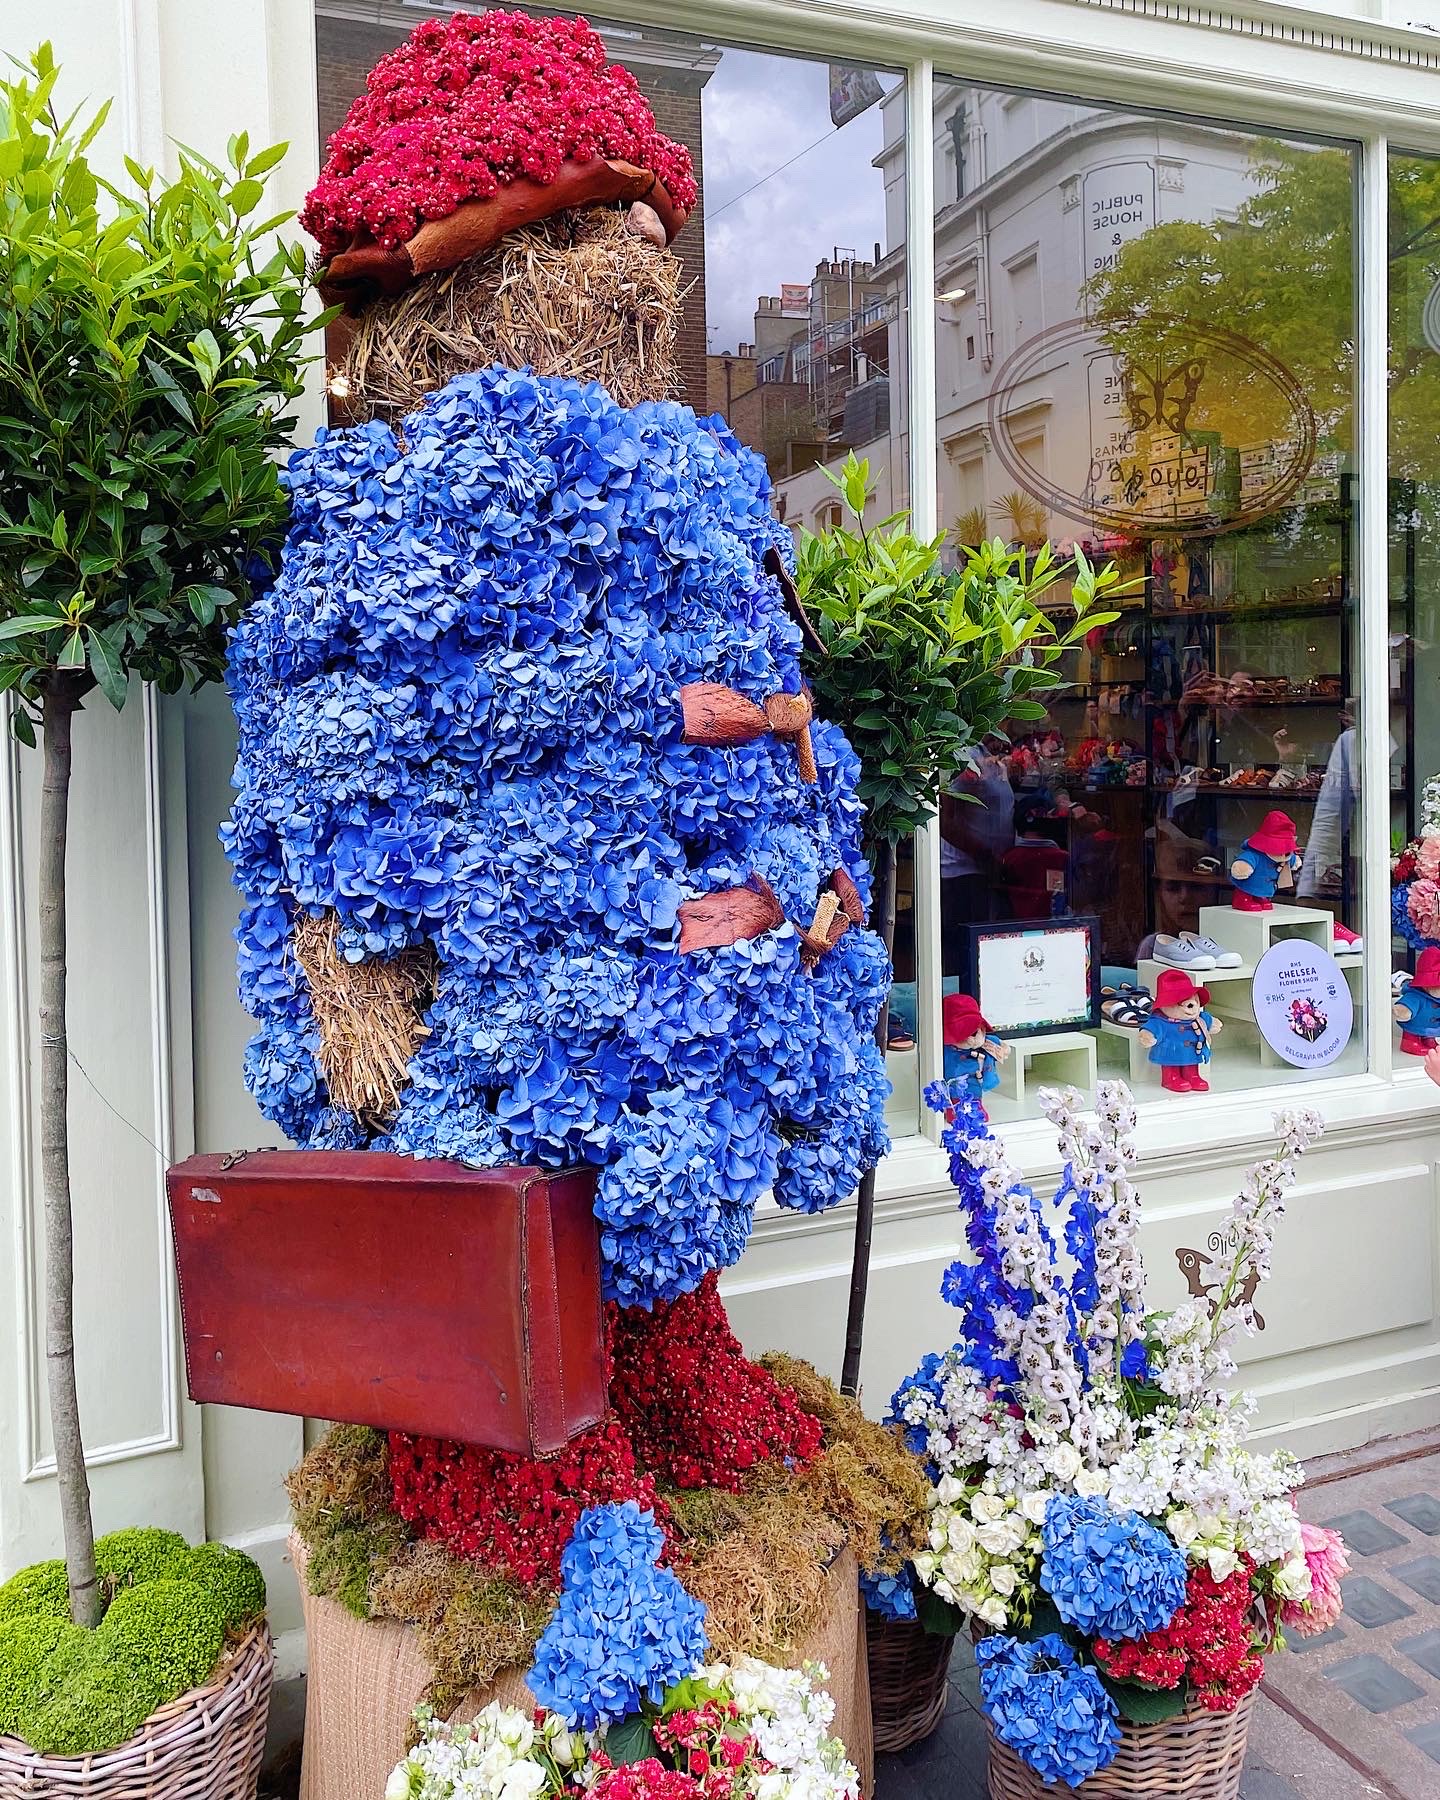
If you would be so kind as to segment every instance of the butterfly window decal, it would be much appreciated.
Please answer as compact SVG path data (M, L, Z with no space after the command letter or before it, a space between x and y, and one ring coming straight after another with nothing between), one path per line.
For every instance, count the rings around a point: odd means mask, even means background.
M1159 363L1152 369L1126 362L1121 373L1122 392L1132 428L1137 431L1159 429L1179 434L1187 431L1189 417L1208 367L1205 357L1194 356L1168 369Z

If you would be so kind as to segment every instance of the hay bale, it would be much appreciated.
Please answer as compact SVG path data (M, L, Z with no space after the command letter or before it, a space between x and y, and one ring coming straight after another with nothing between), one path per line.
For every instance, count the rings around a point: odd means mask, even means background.
M408 1062L429 1032L422 1019L434 990L436 956L429 944L402 951L394 957L346 961L339 948L340 923L333 911L297 919L292 936L293 948L308 983L312 1010L321 1039L320 1058L333 1106L357 1114L371 1129L383 1129L394 1119L408 1081Z
M628 226L625 213L612 207L565 213L516 229L489 252L454 269L426 275L396 298L375 302L339 335L345 346L333 360L330 385L350 423L378 418L394 424L454 376L496 364L601 383L622 406L675 397L681 386L676 343L681 300L679 262Z

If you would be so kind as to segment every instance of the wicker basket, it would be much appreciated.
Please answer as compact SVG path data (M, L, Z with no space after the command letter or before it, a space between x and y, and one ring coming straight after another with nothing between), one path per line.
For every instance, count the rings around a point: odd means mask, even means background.
M1238 1800L1253 1699L1252 1691L1232 1713L1213 1713L1193 1705L1169 1720L1150 1724L1123 1723L1120 1748L1113 1762L1071 1791L1089 1800ZM989 1736L989 1792L992 1800L1054 1800L1055 1786L1048 1786L991 1732Z
M255 1800L265 1737L275 1658L268 1628L261 1622L228 1653L210 1682L157 1709L133 1737L114 1749L84 1757L44 1757L14 1738L0 1736L0 1800L173 1800Z
M917 1621L891 1621L871 1612L866 1616L866 1644L873 1726L873 1747L876 1754L897 1752L926 1738L936 1729L946 1706L948 1672L954 1641L952 1636L929 1633Z

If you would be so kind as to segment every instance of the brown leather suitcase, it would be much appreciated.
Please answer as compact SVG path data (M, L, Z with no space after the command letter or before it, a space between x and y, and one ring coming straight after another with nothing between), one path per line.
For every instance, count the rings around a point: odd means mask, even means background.
M607 1390L593 1170L480 1169L386 1153L270 1150L192 1157L168 1171L167 1184L177 1257L189 1390L194 1400L357 1423L529 1454L552 1453L605 1415Z

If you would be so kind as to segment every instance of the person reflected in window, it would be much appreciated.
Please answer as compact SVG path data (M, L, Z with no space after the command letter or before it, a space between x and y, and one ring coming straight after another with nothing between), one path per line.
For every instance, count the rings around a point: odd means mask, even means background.
M1306 905L1323 907L1337 913L1359 906L1355 880L1346 867L1359 854L1359 843L1351 840L1357 826L1360 789L1360 748L1355 724L1357 701L1350 697L1339 714L1341 730L1330 750L1322 783L1312 811L1310 832L1297 885L1297 899ZM1400 746L1392 733L1388 740L1392 788L1396 777L1395 762ZM1336 933L1347 943L1355 936L1348 928Z
M1015 799L1004 754L1007 747L1003 739L988 735L941 802L941 896L943 973L956 975L963 965L965 945L964 926L996 918L1001 857L1013 846Z
M1272 722L1258 706L1255 674L1241 667L1227 677L1202 666L1187 675L1180 697L1173 707L1173 734L1174 753L1182 772L1177 778L1177 788L1240 768L1269 766L1285 759L1287 729L1272 729Z
M1000 877L1011 917L1017 920L1044 920L1053 916L1058 904L1063 908L1069 885L1070 854L1048 834L1047 824L1052 815L1048 800L1029 796L1017 804L1014 815L1015 843L1000 859Z

